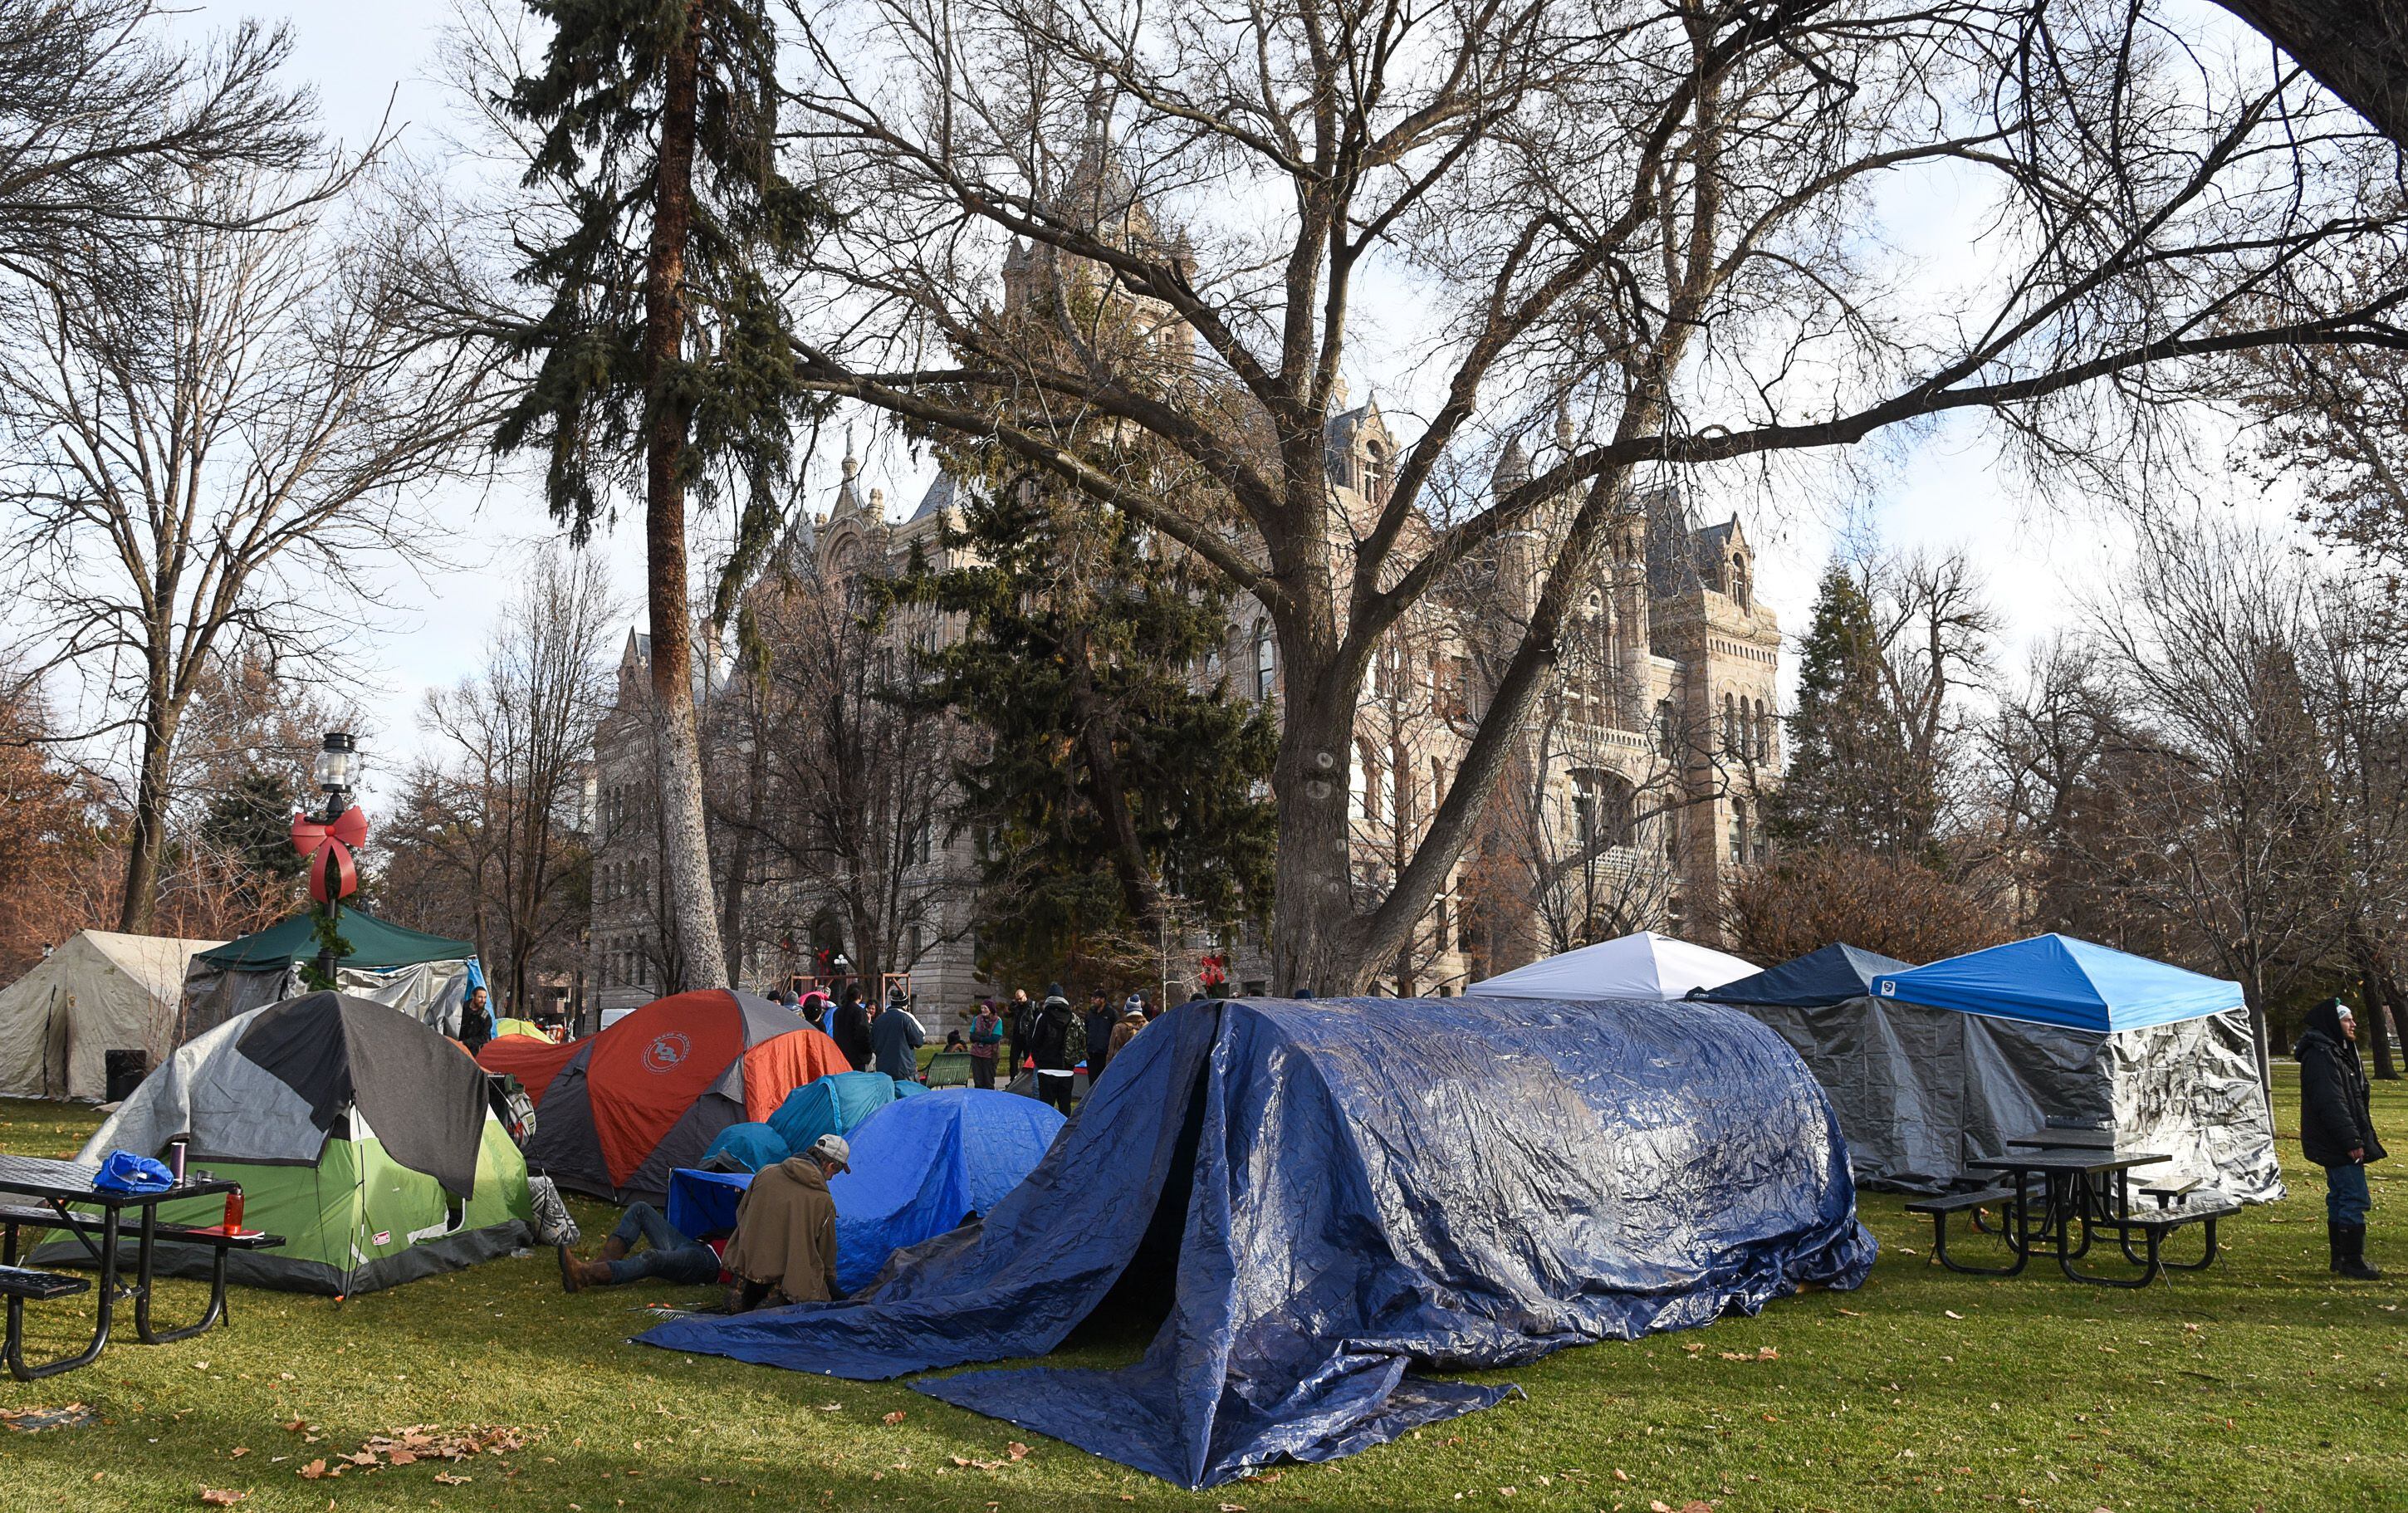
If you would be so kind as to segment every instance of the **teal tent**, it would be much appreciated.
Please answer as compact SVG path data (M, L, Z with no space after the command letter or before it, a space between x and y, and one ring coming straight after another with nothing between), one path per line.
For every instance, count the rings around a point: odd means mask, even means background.
M482 981L472 944L389 923L354 907L339 906L338 931L351 949L337 964L338 987L343 993L386 1004L447 1035L457 1032L459 1008L468 987ZM317 915L307 912L194 956L185 981L179 1045L249 1010L294 997L305 990L301 969L318 957Z

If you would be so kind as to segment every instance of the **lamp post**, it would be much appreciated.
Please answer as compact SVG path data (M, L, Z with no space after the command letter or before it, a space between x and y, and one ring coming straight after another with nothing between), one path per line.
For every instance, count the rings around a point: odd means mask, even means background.
M322 905L321 947L315 964L318 976L329 988L335 984L339 957L337 950L339 900L356 888L357 879L351 852L366 842L366 817L350 802L359 762L356 740L347 731L325 732L313 769L314 781L325 797L323 814L314 820L306 814L296 815L293 827L293 843L307 856L311 896Z

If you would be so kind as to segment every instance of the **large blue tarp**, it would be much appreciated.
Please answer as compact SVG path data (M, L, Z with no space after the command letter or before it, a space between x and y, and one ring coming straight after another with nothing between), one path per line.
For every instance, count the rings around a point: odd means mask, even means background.
M1935 1008L2008 1018L2102 1034L2203 1017L2243 1006L2240 985L2070 936L2049 933L1874 977L1871 995Z
M839 1289L848 1295L872 1281L894 1251L954 1229L968 1214L987 1212L1033 1171L1066 1121L1056 1110L1036 1100L1001 1091L957 1088L926 1091L879 1110L852 1132L852 1169L831 1180L830 1192L837 1209Z
M1199 1001L1172 1010L1129 1043L1030 1176L983 1217L900 1255L877 1284L853 1300L663 1325L641 1337L651 1345L865 1379L1048 1353L1104 1303L1162 1317L1141 1362L1117 1370L1021 1368L962 1374L915 1384L920 1391L1037 1430L1183 1486L1213 1485L1281 1458L1328 1460L1496 1401L1509 1390L1409 1375L1409 1370L1509 1366L1576 1344L1708 1324L1727 1309L1751 1311L1809 1281L1852 1288L1872 1266L1874 1243L1856 1220L1847 1158L1828 1102L1792 1051L1763 1025L1719 1005L1459 999Z
M1821 1007L1871 995L1874 977L1909 970L1911 963L1843 944L1833 944L1746 977L1716 987L1693 988L1686 996L1727 1004L1779 1007Z
M792 1091L767 1121L790 1152L802 1153L825 1133L847 1134L878 1110L896 1101L897 1086L894 1079L874 1072L853 1072L827 1074Z

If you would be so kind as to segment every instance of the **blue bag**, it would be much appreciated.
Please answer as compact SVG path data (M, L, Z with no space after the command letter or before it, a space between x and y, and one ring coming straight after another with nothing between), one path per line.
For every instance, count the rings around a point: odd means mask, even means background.
M112 1152L106 1158L93 1182L94 1189L129 1193L150 1193L165 1191L176 1185L169 1169L158 1160L121 1149Z

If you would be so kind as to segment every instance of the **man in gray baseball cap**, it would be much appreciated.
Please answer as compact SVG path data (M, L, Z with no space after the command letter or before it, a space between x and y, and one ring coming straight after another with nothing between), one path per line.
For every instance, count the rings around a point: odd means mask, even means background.
M747 1311L776 1296L782 1302L827 1301L837 1296L836 1208L828 1189L828 1177L850 1169L850 1146L843 1136L824 1134L804 1152L759 1172L738 1206L736 1234L724 1252L724 1264L737 1281L736 1311Z

